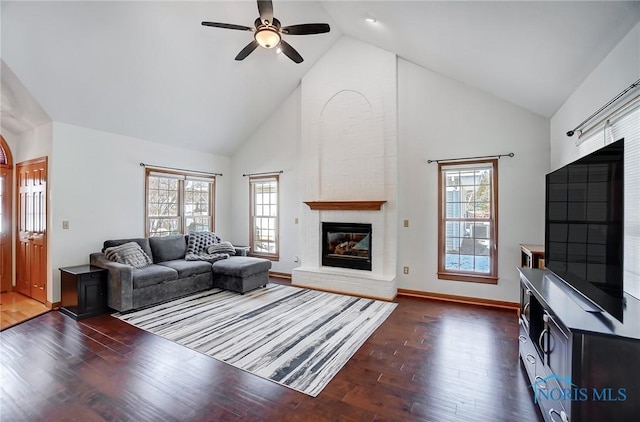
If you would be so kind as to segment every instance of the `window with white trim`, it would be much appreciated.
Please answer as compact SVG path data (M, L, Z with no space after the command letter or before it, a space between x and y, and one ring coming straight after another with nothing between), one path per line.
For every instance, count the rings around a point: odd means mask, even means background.
M214 220L215 176L202 176L183 172L146 169L146 223L145 232L148 237L182 234L198 231L214 231Z
M250 190L250 255L259 256L275 260L279 259L279 238L278 203L279 179L278 175L273 175L269 176L252 176L249 178Z
M497 208L498 201L497 188L497 160L468 161L451 163L439 163L439 238L438 277L442 279L488 283L496 284L498 279L497 266L497 235L498 231Z

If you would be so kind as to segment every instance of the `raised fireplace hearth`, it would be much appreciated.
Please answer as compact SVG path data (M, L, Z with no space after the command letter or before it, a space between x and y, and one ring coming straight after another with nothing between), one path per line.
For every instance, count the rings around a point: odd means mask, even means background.
M322 222L322 265L325 266L347 268L361 270L372 271L371 249L372 229L372 224L346 223Z

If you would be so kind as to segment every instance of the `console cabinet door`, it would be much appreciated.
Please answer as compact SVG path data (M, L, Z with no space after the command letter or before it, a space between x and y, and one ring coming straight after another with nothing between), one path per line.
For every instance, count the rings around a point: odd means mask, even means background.
M528 333L529 332L530 318L530 302L532 293L525 281L521 278L520 289L520 318L521 322Z
M571 343L567 331L563 330L553 317L549 317L547 324L548 331L547 360L547 364L551 370L555 375L564 379L569 379L571 372Z
M569 331L562 327L552 316L548 315L546 319L546 327L548 331L546 350L546 364L551 373L554 377L550 386L565 390L571 390L573 381L571 378L571 344ZM571 396L564 395L564 400L556 400L556 403L551 403L551 408L555 410L558 416L563 410L569 419L570 415L571 403Z
M96 315L106 311L106 284L102 280L102 274L98 273L88 273L80 276L78 291L78 303L80 313L88 315Z

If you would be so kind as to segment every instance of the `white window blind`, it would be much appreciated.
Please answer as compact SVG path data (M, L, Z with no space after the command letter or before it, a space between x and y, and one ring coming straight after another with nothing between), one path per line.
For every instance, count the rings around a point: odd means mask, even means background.
M629 111L612 123L611 132L607 140L611 142L624 138L624 193L624 266L624 288L626 292L640 299L640 252L640 103L634 109Z

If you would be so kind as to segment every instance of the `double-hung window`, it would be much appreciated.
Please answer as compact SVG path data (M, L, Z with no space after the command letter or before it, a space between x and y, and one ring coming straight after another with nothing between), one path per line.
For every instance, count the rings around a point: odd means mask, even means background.
M145 232L148 237L182 234L198 231L214 231L214 223L215 176L202 176L183 172L146 169L146 223Z
M498 277L497 268L497 244L498 222L497 215L498 193L498 175L497 160L490 160L439 163L439 235L438 278L443 279L497 284Z
M279 240L278 203L279 179L278 175L273 175L269 176L252 176L249 178L250 190L250 251L251 255L259 256L270 259L275 260L279 259Z

